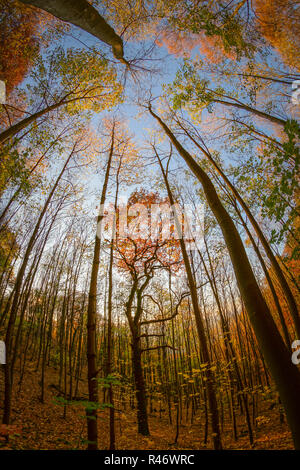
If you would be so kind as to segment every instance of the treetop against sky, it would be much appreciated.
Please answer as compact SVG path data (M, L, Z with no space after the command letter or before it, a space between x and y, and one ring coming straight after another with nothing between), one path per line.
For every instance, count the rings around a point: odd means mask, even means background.
M1 408L0 448L121 448L225 448L300 448L299 299L299 82L300 8L293 0L169 0L52 0L0 0L0 82L6 86L0 109L0 339L5 341L6 359L3 369L3 404ZM43 436L37 434L41 423L48 428Z

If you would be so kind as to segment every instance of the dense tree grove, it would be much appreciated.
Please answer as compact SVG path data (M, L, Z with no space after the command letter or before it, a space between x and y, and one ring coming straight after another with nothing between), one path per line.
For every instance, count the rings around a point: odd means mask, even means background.
M177 0L89 1L0 0L0 77L7 91L0 105L0 337L5 350L0 364L0 449L292 449L300 449L299 182L300 95L299 54L299 3L288 0L196 1Z

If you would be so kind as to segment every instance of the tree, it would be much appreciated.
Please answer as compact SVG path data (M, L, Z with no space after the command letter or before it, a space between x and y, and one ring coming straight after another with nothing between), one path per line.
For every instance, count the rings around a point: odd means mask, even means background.
M256 108L242 101L236 97L236 93L228 94L224 88L219 87L214 90L209 87L209 81L205 79L201 79L197 72L197 64L190 64L186 62L181 71L177 72L177 76L173 85L169 87L169 92L174 93L173 101L174 109L178 109L185 106L193 113L201 113L203 109L207 107L211 113L213 103L215 103L230 108L243 110L253 115L264 119L280 126L285 127L288 121L272 114Z
M43 77L47 83L52 82L52 86L46 87L39 83L33 86L33 92L36 99L39 95L41 101L38 106L38 110L11 126L7 129L0 133L0 145L10 139L42 117L64 106L68 113L73 114L79 110L91 110L95 112L109 108L115 105L121 97L122 91L122 87L119 81L115 70L104 57L99 56L95 50L87 52L83 50L72 50L70 49L66 52L59 48L53 52L49 58L49 63L45 63L43 60L39 59L36 72L39 80Z
M148 212L151 208L151 204L158 204L164 202L154 193L146 194L144 190L132 194L128 202L128 208L138 203L139 207L143 207L145 212L142 216L143 222L138 222L137 233L133 233L126 237L119 237L116 241L116 248L119 260L118 263L119 268L129 276L130 282L128 299L125 305L125 314L129 324L132 341L132 363L136 390L137 408L138 432L144 435L149 435L149 431L147 409L146 389L141 360L142 354L148 349L142 347L142 338L146 335L141 332L142 326L150 323L170 320L171 317L160 320L143 320L143 302L146 290L154 276L156 271L162 269L170 269L178 264L176 257L170 262L167 257L168 245L173 244L170 240L164 240L159 236L153 240L148 231L149 227ZM178 312L179 302L175 314L175 316ZM131 223L135 226L134 217ZM143 233L143 224L146 231ZM168 347L166 344L160 347ZM156 349L160 346L152 348L150 349ZM161 234L161 227L159 231Z
M267 255L287 300L294 323L297 334L300 335L300 320L297 303L285 276L275 255L263 232L251 211L249 206L242 197L236 187L231 182L204 143L199 143L182 123L176 118L176 121L184 132L213 166L213 167L221 177L225 184L241 206L247 216L261 243ZM239 211L235 203L236 210L240 216ZM289 346L289 341L287 343Z
M5 399L4 406L3 423L8 425L10 423L11 405L12 382L13 370L13 364L11 363L12 353L12 345L13 333L17 316L21 290L26 268L33 248L37 238L40 227L46 212L50 204L54 194L70 160L76 152L79 141L77 140L74 145L65 162L45 202L41 212L35 225L29 240L17 274L12 296L11 306L7 303L5 314L9 314L8 324L5 338L7 353L7 361L5 367Z

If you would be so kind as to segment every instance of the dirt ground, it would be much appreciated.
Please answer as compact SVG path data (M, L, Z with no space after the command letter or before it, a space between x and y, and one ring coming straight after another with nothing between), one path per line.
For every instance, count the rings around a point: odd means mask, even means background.
M12 434L8 443L0 431L0 449L86 449L86 424L84 408L80 404L67 407L65 419L64 415L64 407L53 402L57 392L52 385L57 383L57 371L50 368L46 372L45 391L45 403L40 402L40 374L35 372L33 364L26 372L21 391L18 394L18 374L15 378L15 389L12 401ZM176 432L175 424L170 425L167 415L163 414L160 419L159 412L149 416L150 436L145 438L137 433L136 414L135 410L128 409L124 412L116 412L116 448L120 450L185 450L212 449L211 440L206 447L203 443L204 425L201 418L196 416L193 424L181 425L177 444L173 445ZM257 426L254 430L254 449L293 449L291 435L285 422L280 424L278 411L266 410L260 412ZM238 422L239 439L234 441L230 424L225 422L223 429L223 449L251 449L244 419L239 417ZM108 409L99 412L99 449L108 449L109 438ZM2 416L3 404L3 370L0 374L0 388L1 398L0 411ZM86 394L86 383L80 386L80 393Z

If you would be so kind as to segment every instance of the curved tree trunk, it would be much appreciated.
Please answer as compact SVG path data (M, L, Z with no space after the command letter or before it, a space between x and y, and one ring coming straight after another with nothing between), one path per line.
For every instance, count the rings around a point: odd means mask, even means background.
M123 42L121 37L117 35L115 31L89 2L85 0L19 0L23 3L33 5L50 13L58 18L81 28L112 47L113 54L117 59L126 64L126 60L124 59Z
M297 335L300 339L300 318L296 301L283 272L272 250L259 225L253 215L250 209L236 189L219 166L213 158L211 154L200 145L180 123L178 123L187 135L208 159L212 164L216 170L233 194L243 209L258 237L261 242L266 254L268 257L277 278L288 302L289 308L294 322Z
M296 366L292 363L290 355L273 320L272 316L259 288L253 272L242 241L233 221L221 202L213 184L207 174L186 150L182 146L168 127L153 111L149 105L149 112L156 119L188 166L202 185L209 206L220 226L231 259L237 282L244 303L252 326L264 356L275 382L287 415L287 419L291 430L296 450L300 448L300 423L299 419L300 413L300 373Z

